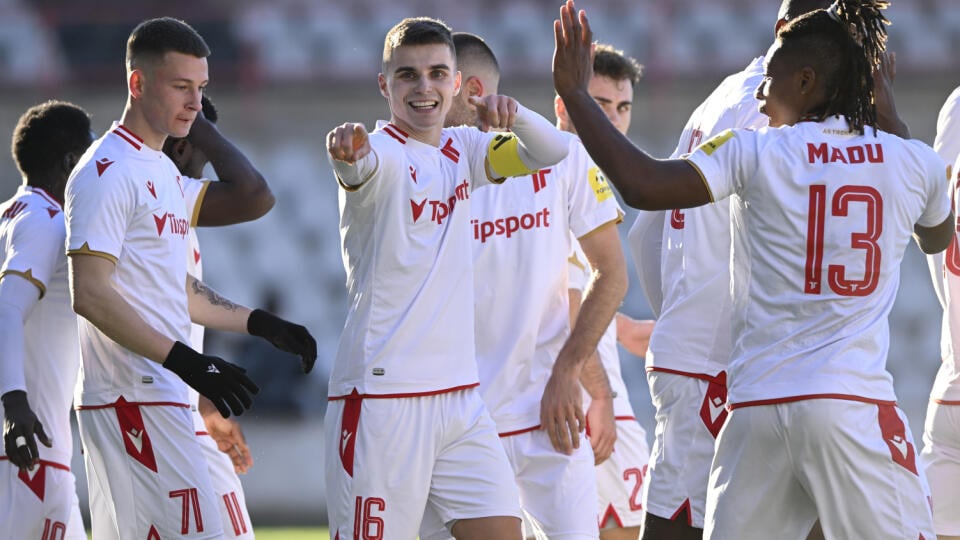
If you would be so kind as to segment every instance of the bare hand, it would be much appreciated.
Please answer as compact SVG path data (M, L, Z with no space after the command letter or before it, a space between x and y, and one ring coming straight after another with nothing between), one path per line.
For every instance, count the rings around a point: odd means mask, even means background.
M614 414L612 397L607 397L592 400L586 414L589 431L589 438L595 458L595 465L599 465L610 457L614 450L614 446L617 436L615 415Z
M557 451L570 455L574 449L579 448L580 434L585 428L585 418L583 413L581 387L578 380L578 374L565 370L559 370L555 368L547 384L541 402L540 412L541 428L547 432L552 444Z
M655 320L636 320L622 313L618 312L615 317L617 328L617 337L619 342L630 353L641 358L645 358L648 348L650 339L655 326Z
M352 164L369 154L371 150L368 134L364 126L358 123L345 123L330 131L327 137L327 150L331 157L336 160Z
M507 96L495 95L488 95L483 97L469 96L469 102L476 108L482 131L497 130L511 130L518 110L518 103L512 98Z
M584 10L577 12L573 0L568 0L561 8L560 19L554 21L555 43L555 50L553 60L553 74L555 89L562 98L577 90L586 91L592 76L594 46L592 42L592 33Z
M219 450L229 456L234 466L235 472L239 474L245 474L253 465L253 459L241 428L238 422L232 418L223 418L214 408L211 413L208 408L200 406L201 412L208 434L216 443ZM206 399L201 396L201 400Z
M895 53L891 51L886 51L881 56L880 64L874 67L872 73L874 81L876 103L878 110L886 110L892 102L892 85L896 76L896 66Z

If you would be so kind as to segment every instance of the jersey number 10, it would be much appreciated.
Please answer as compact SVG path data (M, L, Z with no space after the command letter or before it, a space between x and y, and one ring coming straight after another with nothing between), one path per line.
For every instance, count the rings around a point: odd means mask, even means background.
M866 222L864 231L851 233L851 248L863 250L865 258L863 279L847 279L845 265L829 264L827 268L827 283L833 292L842 296L867 296L875 290L879 281L881 257L881 249L877 242L882 232L883 202L880 194L874 187L846 185L839 188L833 195L829 210L831 216L846 217L851 203L861 203L866 205ZM825 185L814 185L809 187L809 207L807 241L804 292L808 294L820 294L823 279L824 233L828 209L827 200L827 189Z

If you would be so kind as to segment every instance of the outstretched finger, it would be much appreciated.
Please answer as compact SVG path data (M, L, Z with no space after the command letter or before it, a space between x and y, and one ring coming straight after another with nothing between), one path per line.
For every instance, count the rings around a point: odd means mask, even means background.
M230 410L222 398L216 397L206 396L217 409L223 418L230 418Z
M38 421L37 421L35 429L36 436L40 441L43 444L50 449L52 446L52 441L46 433L42 424Z
M578 25L581 33L580 38L582 43L586 45L592 45L592 33L585 10L580 10L578 14Z

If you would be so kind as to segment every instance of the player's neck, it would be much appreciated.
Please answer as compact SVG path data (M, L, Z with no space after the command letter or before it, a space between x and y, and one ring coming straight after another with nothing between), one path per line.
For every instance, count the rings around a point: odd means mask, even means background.
M390 122L395 125L409 135L409 137L422 143L438 147L440 143L441 133L443 128L442 124L425 129L418 129L411 126L407 123L393 115Z
M162 151L163 145L166 139L167 135L152 128L147 120L140 110L128 101L120 121L120 124L142 139L145 145L157 151Z

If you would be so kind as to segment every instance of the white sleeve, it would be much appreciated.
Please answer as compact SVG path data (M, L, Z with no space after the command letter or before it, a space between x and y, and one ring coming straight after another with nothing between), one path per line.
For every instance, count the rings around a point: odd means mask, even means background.
M42 298L64 252L65 233L62 213L51 216L44 210L29 209L27 213L18 217L13 226L4 262L0 269L0 277L9 274L16 274L32 283L39 292L38 297Z
M926 169L928 188L928 194L927 205L923 213L917 221L917 225L924 227L934 227L941 224L950 214L952 207L950 187L952 183L950 178L946 175L942 161L937 155L930 153L928 149L924 148L924 155L929 157L926 161ZM927 146L923 143L915 141L917 145Z
M24 331L24 322L40 298L33 283L16 274L8 274L0 278L0 395L15 390L26 390L24 370L25 354Z
M207 188L209 187L211 181L208 179L198 179L185 176L180 177L181 186L188 213L191 217L191 227L197 226L199 214Z
M661 267L662 257L663 232L666 215L665 211L640 211L628 234L628 239L635 266L643 292L655 317L660 317L663 299Z
M568 156L554 167L565 186L570 229L576 238L581 238L610 222L618 222L622 219L623 213L617 201L612 188L600 169L592 160L577 137L570 137ZM548 178L550 169L544 169L538 172Z
M138 204L136 191L133 186L126 169L118 164L104 172L102 178L95 173L92 159L87 166L82 169L68 182L65 197L65 215L67 223L67 253L82 252L90 252L106 255L116 261L121 254L129 221L134 215Z
M952 165L960 155L960 88L957 88L950 94L939 113L937 121L937 131L933 147L947 165Z
M350 164L343 161L333 159L328 153L327 155L339 184L344 189L348 191L355 191L359 189L369 181L375 174L379 167L379 156L377 151L374 147L374 141L372 137L370 138L371 152L353 164Z
M557 163L568 154L568 137L539 114L518 104L518 109L512 132L515 137L508 133L497 134L491 140L488 146L487 155L493 177L507 177L524 175Z
M742 182L753 177L758 161L754 142L757 134L753 131L737 129L733 130L727 129L702 144L686 159L696 168L710 193L712 202L721 200L741 191L743 187Z

